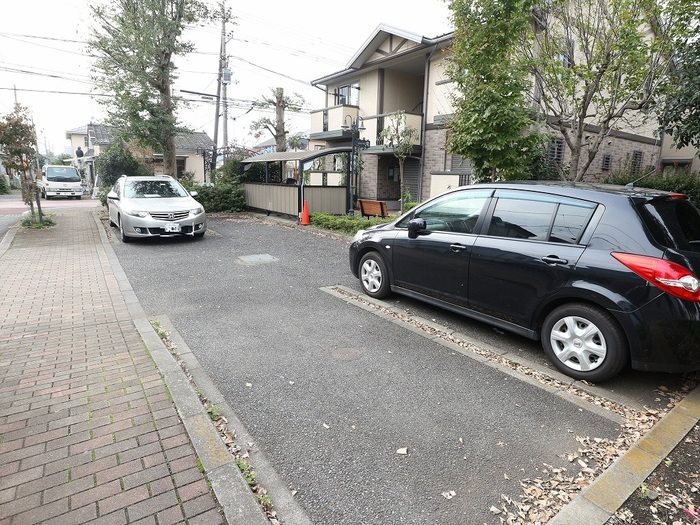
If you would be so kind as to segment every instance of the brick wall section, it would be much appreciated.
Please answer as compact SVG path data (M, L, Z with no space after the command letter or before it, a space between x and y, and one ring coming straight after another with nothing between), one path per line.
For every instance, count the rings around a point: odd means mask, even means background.
M1 260L3 275L0 281L0 402L0 525L29 525L40 522L77 525L97 518L97 523L128 523L143 519L150 523L198 522L212 524L225 523L197 465L194 450L160 376L135 329L98 236L97 227L88 210L58 214L56 227L41 231L20 231Z
M421 200L425 200L430 197L431 177L431 173L435 171L445 171L446 167L445 163L446 159L445 145L447 138L447 129L430 129L425 132L423 151L423 172L421 192Z
M361 154L362 164L363 168L360 175L359 198L373 199L377 199L378 195L378 174L379 156L370 154Z
M629 166L633 152L638 150L643 152L643 158L642 167L655 166L659 158L660 150L660 144L649 144L619 137L609 137L602 145L589 171L590 175L586 176L586 180L595 180L625 169ZM445 149L447 137L447 128L441 129L429 129L425 132L423 154L422 201L430 197L431 173L445 171L447 158ZM610 171L602 171L602 162L604 154L609 154L613 157ZM564 158L564 163L568 163L570 159L570 152L566 148Z

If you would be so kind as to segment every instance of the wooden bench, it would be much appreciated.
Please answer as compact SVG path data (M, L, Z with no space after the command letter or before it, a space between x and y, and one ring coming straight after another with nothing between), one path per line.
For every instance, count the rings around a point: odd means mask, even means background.
M362 217L381 217L383 218L388 216L387 203L384 201L361 199L358 199L358 203Z

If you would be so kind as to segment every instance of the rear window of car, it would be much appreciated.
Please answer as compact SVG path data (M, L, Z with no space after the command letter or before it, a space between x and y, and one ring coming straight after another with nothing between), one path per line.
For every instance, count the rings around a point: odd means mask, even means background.
M493 236L572 244L578 242L596 207L595 203L565 197L532 192L504 191L497 194L498 200L492 216L487 234Z
M647 202L640 207L642 219L656 241L663 246L681 251L700 252L700 211L687 200L675 198L667 198L663 199L655 199Z

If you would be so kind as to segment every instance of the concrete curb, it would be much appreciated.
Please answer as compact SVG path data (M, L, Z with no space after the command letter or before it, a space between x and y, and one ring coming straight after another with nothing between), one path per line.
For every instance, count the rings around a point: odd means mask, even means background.
M177 355L185 364L198 390L217 407L218 411L227 419L229 427L235 431L237 441L243 443L254 443L253 437L249 433L219 390L206 373L193 353L167 316L157 316L156 319L164 330L170 333L170 338L177 348ZM285 524L303 525L309 525L313 523L294 497L286 484L278 475L262 451L256 447L249 449L250 462L264 486L273 497L273 502L279 516Z
M0 242L0 257L2 257L7 251L9 249L19 227L16 223L15 225L11 226L3 237L3 238Z
M583 523L590 525L604 525L689 432L700 421L700 387L696 387L646 434L621 457L617 460L588 487L558 513L549 523L553 525L576 525Z
M204 467L205 474L229 524L262 525L270 525L268 520L246 483L234 460L221 440L218 433L185 374L152 327L131 286L108 239L101 222L96 213L92 213L107 257L135 325L162 376L199 459Z

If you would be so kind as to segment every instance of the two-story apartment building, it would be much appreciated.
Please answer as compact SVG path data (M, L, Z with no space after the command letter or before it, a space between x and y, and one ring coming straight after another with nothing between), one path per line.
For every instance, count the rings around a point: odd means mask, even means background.
M361 175L352 184L354 192L358 197L393 201L399 199L398 162L392 151L382 145L380 134L394 112L403 111L407 117L407 124L418 131L414 152L405 163L405 185L414 200L424 200L451 187L469 183L471 174L470 164L460 157L449 153L446 148L449 132L447 122L454 112L453 85L446 73L453 33L430 38L381 24L348 63L346 69L312 81L313 86L322 86L326 93L325 107L311 112L311 140L324 140L329 147L352 145L353 131L359 129L359 139L369 142L369 147L361 152ZM590 174L595 177L628 167L636 169L665 163L662 154L662 140L655 136L653 126L629 125L626 129L613 131L602 145ZM568 152L562 139L553 134L548 154L552 162L567 163ZM665 156L681 155L684 162L693 156L691 152L676 153L666 140Z

